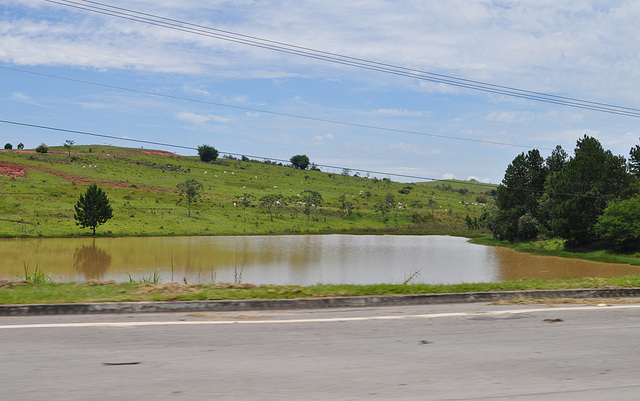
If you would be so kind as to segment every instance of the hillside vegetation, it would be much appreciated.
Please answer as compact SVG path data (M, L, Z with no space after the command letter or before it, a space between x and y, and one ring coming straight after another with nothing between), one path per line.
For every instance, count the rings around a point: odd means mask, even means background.
M92 145L72 146L70 155L64 147L52 147L44 154L26 150L0 150L0 237L57 237L90 235L92 231L75 226L73 206L89 185L95 183L108 194L114 217L96 231L98 236L222 235L313 233L352 233L473 234L481 231L470 231L465 217L477 218L495 186L461 181L447 181L407 184L389 180L298 169L269 163L222 158L212 163L204 163L197 157L186 157L160 151ZM184 203L178 204L177 184L193 178L204 185L203 198L191 207L191 218ZM306 210L300 196L303 191L317 191L322 197L322 203ZM270 210L260 200L268 195L282 195L282 202ZM379 209L385 204L391 206L384 213Z

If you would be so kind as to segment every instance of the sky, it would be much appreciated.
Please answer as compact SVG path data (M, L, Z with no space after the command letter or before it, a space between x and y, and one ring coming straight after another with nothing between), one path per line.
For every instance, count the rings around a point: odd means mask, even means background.
M424 72L494 85L640 110L640 1L472 0L263 1L245 0L105 0L101 3L82 1L2 0L0 14L0 142L34 148L41 143L60 147L67 139L79 144L104 144L165 150L184 155L196 155L198 146L207 144L226 154L287 161L294 155L305 154L324 171L350 170L403 182L454 179L499 183L508 164L519 154L537 147L545 158L559 144L571 155L578 139L588 134L617 155L628 156L629 150L640 142L639 117L573 107L427 80ZM106 14L123 13L125 8L130 15L182 26L180 30ZM266 49L263 45L298 46L293 53ZM211 28L228 32L236 41L215 37ZM351 57L350 63L323 60L336 55ZM401 74L387 72L387 65L401 67ZM302 48L314 51L315 57L300 56ZM263 47L249 46L245 40L260 41ZM368 69L345 64L364 64Z

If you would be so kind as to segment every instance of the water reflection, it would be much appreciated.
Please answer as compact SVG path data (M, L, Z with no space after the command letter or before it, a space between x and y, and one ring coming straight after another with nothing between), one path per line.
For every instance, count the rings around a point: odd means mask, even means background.
M0 240L0 279L12 279L14 273L22 273L23 263L33 268L37 265L44 271L52 273L63 281L84 281L90 279L111 279L127 282L129 273L134 278L152 275L156 270L164 281L181 281L209 283L242 281L258 284L299 284L304 285L340 283L365 284L388 283L402 283L415 272L420 271L411 283L448 284L466 282L490 282L528 278L573 278L589 276L619 276L638 272L638 267L539 256L520 253L507 249L469 244L465 238L438 236L386 236L319 235L313 236L179 237L131 238L108 238L8 239Z
M96 246L95 238L90 246L84 245L75 249L73 257L75 270L84 274L85 280L96 279L101 279L110 267L112 258L105 250Z

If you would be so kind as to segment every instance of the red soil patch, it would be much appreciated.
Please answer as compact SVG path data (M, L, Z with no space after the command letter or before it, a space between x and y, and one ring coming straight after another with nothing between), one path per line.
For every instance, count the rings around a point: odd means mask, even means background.
M4 163L0 162L0 176L16 178L17 177L25 177L25 169L17 165L13 165L8 163Z
M140 150L139 153L145 155L165 156L169 156L180 157L180 155L170 152L164 151L144 150Z

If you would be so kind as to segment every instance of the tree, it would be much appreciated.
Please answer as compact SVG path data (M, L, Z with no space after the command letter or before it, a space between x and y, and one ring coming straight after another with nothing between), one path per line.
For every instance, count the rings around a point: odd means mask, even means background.
M24 149L24 145L21 141L17 146L17 149L20 150Z
M218 158L219 152L213 147L205 144L198 147L198 154L202 162L212 162L216 160Z
M201 192L204 188L203 184L193 179L188 179L177 185L178 193L181 198L177 202L178 205L183 199L186 199L188 204L188 216L190 217L191 204L197 201L201 196Z
M290 161L294 168L302 170L306 170L308 167L310 163L309 158L305 155L294 155L290 160Z
M604 211L610 199L623 199L631 197L632 185L632 176L628 173L626 159L621 156L615 156L609 151L605 151L598 140L585 135L582 139L578 140L574 153L574 157L565 164L561 171L549 176L545 189L548 193L544 203L548 211L548 226L552 234L567 240L567 245L573 247L587 244L598 239L595 227L599 217Z
M43 154L48 152L48 147L45 143L41 143L38 147L36 147L35 151Z
M549 174L552 174L562 170L568 159L568 155L559 144L552 152L550 156L546 160L546 165L549 171Z
M378 211L381 213L383 221L387 223L390 217L389 214L393 209L395 205L395 199L393 194L387 192L386 198L377 202L374 206L374 210Z
M267 208L269 212L271 221L273 221L273 217L272 212L273 209L277 209L282 205L283 197L281 194L270 194L260 198L260 205Z
M10 150L12 149L12 145L11 143L7 143L4 145L4 149L6 150Z
M99 225L103 224L113 217L113 211L106 194L95 184L93 184L87 188L87 190L83 197L82 193L74 208L75 208L74 218L76 221L76 225L82 228L90 227L93 231L93 235L95 235L96 227Z
M246 208L251 206L252 202L255 198L254 195L245 193L241 196L237 197L236 199L239 204L243 206L244 220L245 224L246 222Z
M75 143L73 140L66 140L63 146L68 149L69 155L69 159L70 157L71 146Z
M629 167L630 172L637 178L640 178L640 145L636 145L630 150Z
M303 204L304 210L303 208L303 213L307 215L307 220L309 220L310 215L312 211L317 209L323 201L323 197L319 192L311 190L305 190L300 193L300 198Z
M344 194L339 197L339 199L340 205L339 210L344 212L343 217L348 217L352 215L354 206L353 202L348 198L348 195Z
M527 224L526 230L521 230L524 226L518 222L527 213L527 223L535 223L538 213L539 200L543 192L547 171L542 157L536 148L526 153L519 154L507 168L502 183L497 189L496 202L498 209L491 226L494 237L501 240L513 241L517 239L527 239L536 235L538 230L532 230L531 224Z
M601 239L605 241L609 246L618 251L636 251L640 250L640 196L637 196L631 200L617 201L611 201L605 209L603 214L599 217L595 228Z

